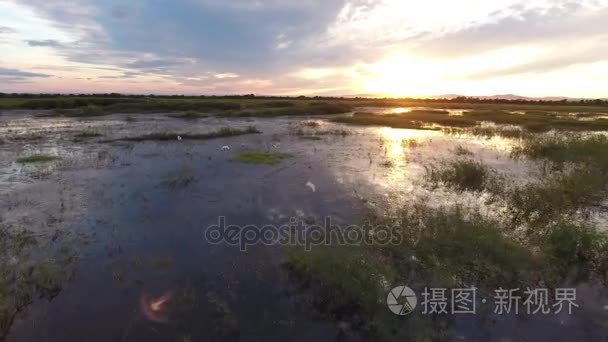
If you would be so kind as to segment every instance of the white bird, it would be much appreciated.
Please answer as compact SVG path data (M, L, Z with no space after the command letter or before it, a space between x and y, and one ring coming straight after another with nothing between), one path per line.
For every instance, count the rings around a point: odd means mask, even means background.
M280 143L276 142L278 143L275 143L271 144L273 148L277 149L280 145Z
M226 145L222 147L221 150L224 151L230 150L230 147Z
M182 141L182 137L178 135L177 138L178 141Z
M316 188L315 184L311 183L313 182L308 181L306 184L306 186L310 188L313 192L316 192Z

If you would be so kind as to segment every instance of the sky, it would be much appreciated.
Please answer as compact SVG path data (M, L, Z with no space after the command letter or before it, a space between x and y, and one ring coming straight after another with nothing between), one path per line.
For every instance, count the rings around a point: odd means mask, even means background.
M559 96L594 98L608 98L608 0L302 0L0 0L0 92L104 93L111 92L146 94L214 94L319 95L420 97L456 94L471 96L514 94L534 97Z

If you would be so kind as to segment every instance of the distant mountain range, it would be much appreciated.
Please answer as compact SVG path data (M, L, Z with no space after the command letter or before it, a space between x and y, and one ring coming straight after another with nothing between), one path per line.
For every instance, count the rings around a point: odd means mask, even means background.
M494 99L517 100L534 100L555 101L566 100L573 101L585 99L590 99L588 98L576 98L559 96L543 97L529 97L512 94L505 94L501 95L481 96L465 96L470 97L482 99ZM444 94L446 95L433 96L430 98L445 98L450 99L463 96L465 95L453 94ZM607 98L602 98L602 100L606 100Z

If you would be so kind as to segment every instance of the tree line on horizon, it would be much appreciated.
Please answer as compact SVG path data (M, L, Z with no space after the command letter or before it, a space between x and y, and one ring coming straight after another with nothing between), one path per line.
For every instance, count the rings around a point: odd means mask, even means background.
M485 98L461 96L449 98L444 97L440 98L413 98L365 97L323 96L271 96L250 94L236 95L165 95L143 94L102 93L80 94L38 93L0 93L0 98L42 99L55 98L129 98L136 99L147 98L170 99L283 99L287 100L292 99L297 99L355 101L379 101L383 102L392 101L398 102L403 101L414 103L452 103L475 104L526 104L571 105L608 106L608 99L563 99L557 100L522 98L515 99L495 98Z

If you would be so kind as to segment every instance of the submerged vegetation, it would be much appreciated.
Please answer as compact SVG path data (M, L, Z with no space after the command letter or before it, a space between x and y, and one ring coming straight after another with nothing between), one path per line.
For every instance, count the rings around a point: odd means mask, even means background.
M191 166L185 165L178 169L170 172L164 176L162 183L171 189L179 189L187 187L196 181L196 172Z
M252 164L259 164L274 165L278 164L284 160L291 157L290 154L274 152L273 153L267 152L262 152L248 151L240 153L236 156L235 160L243 163Z
M26 157L22 157L18 159L17 160L18 163L26 164L35 163L42 163L54 161L59 159L59 157L53 155L43 154L34 154Z
M457 161L445 162L439 165L426 166L426 180L436 188L441 184L458 191L483 191L496 186L491 183L496 182L496 172L490 169L483 163L471 160L455 160Z

